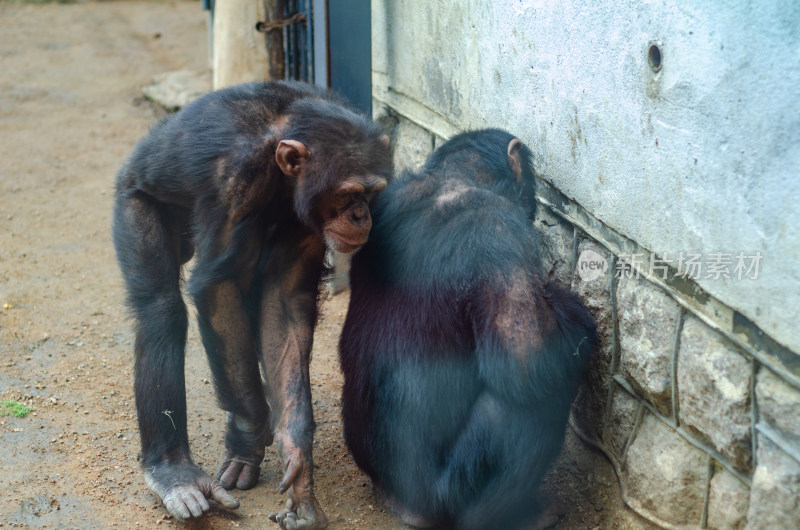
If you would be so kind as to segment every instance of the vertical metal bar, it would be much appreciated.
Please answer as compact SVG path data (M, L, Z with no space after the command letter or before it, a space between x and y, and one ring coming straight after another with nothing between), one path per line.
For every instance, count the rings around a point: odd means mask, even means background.
M301 44L301 39L303 28L301 24L293 24L295 43L296 71L296 80L303 80L303 47ZM292 13L296 13L300 10L301 0L295 0L294 5L295 9Z
M297 57L296 34L297 30L296 25L292 24L288 26L290 38L291 54L291 65L292 69L291 74L291 79L298 80L297 69ZM288 8L287 17L295 12L296 12L296 0L291 0L287 4Z
M294 40L294 28L292 24L287 26L290 57L290 79L296 80L295 66L296 52ZM291 14L294 7L294 2L291 0L286 1L286 9L285 16L287 17Z
M293 79L291 72L291 44L289 38L289 27L285 26L283 30L284 65L284 79L290 80ZM289 0L285 0L283 3L283 17L287 17Z
M313 22L313 61L314 83L326 89L329 85L328 66L328 31L327 0L312 0Z
M305 27L298 23L296 26L298 69L298 79L304 81L306 80L305 58ZM297 9L302 11L304 3L302 0L297 0Z
M305 75L305 80L310 83L314 83L313 60L313 33L312 29L313 19L313 10L311 0L304 0L304 11L307 15L307 22L304 27L305 47L304 45Z
M296 75L298 80L303 80L303 49L302 40L303 26L299 24L294 24L297 66ZM300 0L295 0L295 13L300 10L301 2Z
M323 36L319 40L323 45L322 53L327 53L327 22L324 17L326 10L324 0L285 0L282 4L282 18L287 19L299 13L305 15L305 23L294 22L283 27L284 47L285 79L305 81L313 83L315 79L315 67L317 63L317 54L315 54L314 44L318 32ZM322 83L327 84L327 71L326 62L322 64L323 70ZM322 14L315 22L316 13Z
M298 80L298 67L297 60L298 56L297 43L297 26L293 24L289 26L291 38L292 54L292 79ZM292 0L289 2L290 10L286 15L290 15L296 12L297 4L296 0Z

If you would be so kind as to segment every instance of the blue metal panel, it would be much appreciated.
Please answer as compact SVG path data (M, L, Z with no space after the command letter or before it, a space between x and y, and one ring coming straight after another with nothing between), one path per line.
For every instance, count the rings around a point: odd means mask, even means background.
M354 107L370 116L372 111L371 78L371 9L370 0L328 0L328 31L330 88L344 96Z

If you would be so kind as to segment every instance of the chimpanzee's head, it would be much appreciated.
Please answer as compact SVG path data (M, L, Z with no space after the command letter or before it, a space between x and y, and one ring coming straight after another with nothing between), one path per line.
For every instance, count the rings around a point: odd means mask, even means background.
M308 99L296 102L289 109L289 123L276 149L276 160L282 172L294 180L294 210L299 219L324 237L329 247L345 253L357 250L367 241L372 224L369 208L370 199L386 186L393 172L388 138L376 124L340 106L324 100Z

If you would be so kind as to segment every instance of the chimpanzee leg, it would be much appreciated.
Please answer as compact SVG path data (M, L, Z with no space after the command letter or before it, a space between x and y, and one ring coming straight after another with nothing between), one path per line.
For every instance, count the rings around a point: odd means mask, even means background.
M200 235L197 240L206 241L198 249L197 264L192 274L191 289L198 312L199 327L211 369L220 406L228 412L225 443L226 455L217 472L217 477L224 488L248 489L256 485L266 446L272 443L270 417L258 364L256 337L253 328L255 319L246 306L245 295L250 289L258 259L258 244L238 250L227 264L220 261L218 249L226 247L211 241L222 241L235 245L232 235L223 229L216 234ZM260 234L240 234L236 236L243 241L260 241ZM220 271L213 268L234 272L220 276Z
M145 479L150 489L160 497L169 511L179 519L200 515L209 508L206 498L213 498L228 508L236 508L239 503L191 462L187 438L184 366L184 352L187 324L186 308L180 293L180 265L192 253L183 242L184 220L166 206L139 192L120 192L115 206L113 232L114 242L127 290L127 299L135 318L135 393L142 447L142 464L145 469Z
M312 472L313 468L312 447L314 428L309 371L310 356L317 313L317 296L325 247L316 238L308 238L298 245L297 240L303 236L286 229L283 240L273 250L263 273L265 280L261 302L260 319L261 348L269 402L273 414L274 432L285 470L279 489L288 493L286 509L269 517L283 528L325 528L327 519L314 494Z
M454 508L456 527L466 529L513 529L531 522L540 508L537 487L548 465L558 454L560 443L551 441L559 436L550 431L542 432L549 426L543 418L532 419L530 410L508 404L490 392L484 391L475 402L469 419L452 448L444 471L436 483L437 495L444 505Z

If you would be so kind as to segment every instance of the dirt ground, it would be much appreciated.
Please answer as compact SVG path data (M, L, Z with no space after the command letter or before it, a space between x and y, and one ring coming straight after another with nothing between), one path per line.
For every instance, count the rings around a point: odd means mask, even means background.
M197 2L117 2L38 5L0 1L0 341L0 398L20 401L34 408L26 418L0 416L0 526L91 528L178 525L145 486L139 464L139 442L132 391L132 334L122 306L122 288L110 238L110 217L114 174L136 142L164 112L142 97L141 89L156 74L183 68L202 69L208 65L206 14ZM346 292L324 303L324 318L316 332L312 379L317 432L314 444L316 492L334 528L400 528L405 527L374 500L368 479L354 465L342 441L339 402L341 379L336 358L336 342L347 304ZM565 450L544 486L567 510L555 528L644 528L648 525L622 509L618 483L608 462L569 433ZM194 327L186 350L190 442L196 462L212 475L223 452L224 414L215 406L210 374ZM281 476L279 457L269 448L259 484L248 492L234 492L242 506L234 512L217 511L187 526L198 528L271 527L267 515L285 502L276 490Z

